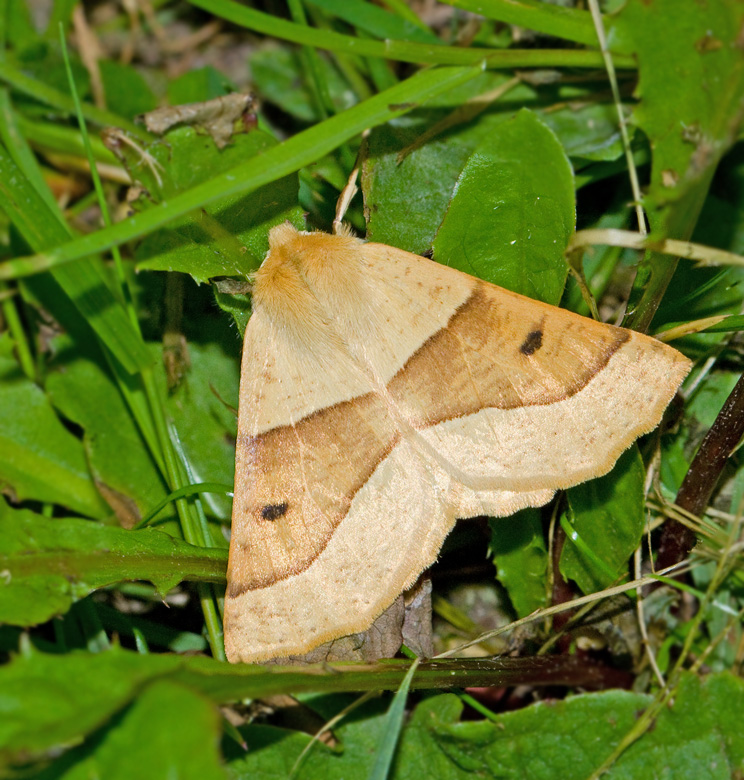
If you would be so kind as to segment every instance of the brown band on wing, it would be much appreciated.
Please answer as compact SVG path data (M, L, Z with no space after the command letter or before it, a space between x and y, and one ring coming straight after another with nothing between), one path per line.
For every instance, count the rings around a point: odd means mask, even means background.
M238 439L239 458L236 476L250 482L246 489L236 494L242 496L241 503L233 508L233 517L242 521L233 525L228 596L235 596L247 590L264 587L305 570L326 546L335 529L346 515L353 497L397 443L399 434L380 396L370 394L320 410L292 426L279 427L253 438Z
M583 388L608 362L617 349L631 337L628 331L588 320L577 315L517 295L481 282L476 287L472 295L454 314L446 327L433 334L410 358L387 386L392 397L413 426L422 428L474 413L484 408L510 409L521 406L548 405L568 398Z
M237 478L249 483L239 493L243 504L234 507L228 597L263 587L304 571L320 554L347 513L355 495L399 441L400 434L383 397L370 393L318 410L291 426L279 426L254 438L238 438ZM583 388L630 336L627 331L593 322L480 282L469 299L456 310L446 327L433 334L409 359L387 386L396 407L416 428L424 428L489 407L505 409L528 405L546 405L568 398Z

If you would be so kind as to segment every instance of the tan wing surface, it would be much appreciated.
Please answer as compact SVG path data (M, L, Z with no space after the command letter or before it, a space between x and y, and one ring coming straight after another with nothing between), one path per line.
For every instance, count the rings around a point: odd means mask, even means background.
M433 560L456 518L482 513L505 514L547 502L555 490L608 471L620 453L641 433L653 428L687 370L687 359L656 341L545 306L405 252L345 236L299 233L284 225L271 232L271 251L256 279L253 314L246 333L241 380L235 495L225 615L225 639L229 660L251 661L304 652L327 640L365 629Z

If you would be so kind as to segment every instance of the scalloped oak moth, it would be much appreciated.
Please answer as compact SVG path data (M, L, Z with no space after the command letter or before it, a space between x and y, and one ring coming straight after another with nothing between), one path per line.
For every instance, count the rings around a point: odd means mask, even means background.
M286 223L270 230L270 251L255 276L252 315L245 334L241 373L235 487L224 621L228 660L254 662L308 651L329 640L364 630L432 563L456 519L481 515L503 516L548 503L554 492L608 472L619 456L638 436L654 429L691 365L681 353L645 335L603 324L513 293L405 251L342 234L305 233Z

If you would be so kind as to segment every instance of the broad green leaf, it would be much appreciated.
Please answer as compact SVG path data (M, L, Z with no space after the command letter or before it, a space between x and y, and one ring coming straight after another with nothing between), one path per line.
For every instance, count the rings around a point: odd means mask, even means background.
M644 467L635 444L620 457L613 470L606 475L567 490L568 511L567 516L572 527L609 572L596 565L569 539L565 541L560 560L560 569L563 576L574 580L585 593L594 592L612 584L614 578L626 573L628 560L640 541L644 525Z
M609 103L588 103L578 108L570 104L558 110L545 111L540 114L541 120L556 134L569 158L595 161L610 161L619 158L623 153L622 141L618 127L617 108Z
M54 406L82 428L85 451L96 485L125 527L131 527L167 497L169 492L118 389L108 373L97 363L84 357L69 359L70 348L65 349L46 382ZM207 481L233 484L236 426L234 410L237 406L240 357L240 342L226 326L219 334L221 344L208 340L216 334L204 332L210 325L203 323L202 327L190 327L189 334L206 342L190 341L186 346L187 367L181 380L168 395L166 403L197 483ZM204 494L203 499L210 514L222 520L229 520L231 500L218 494ZM162 345L149 345L162 366ZM160 521L174 513L170 507L157 516Z
M629 0L612 22L609 44L613 51L632 53L637 59L640 78L638 89L640 100L633 113L633 121L648 135L653 151L651 182L647 198L654 230L677 237L688 237L696 221L711 178L721 156L735 140L743 118L741 107L744 100L744 53L739 42L741 11L737 3L726 0L710 0L703 4L693 0L655 0L652 4L639 0ZM679 235L674 226L684 226L685 235Z
M241 337L245 332L252 311L250 295L242 293L238 294L223 293L215 287L215 301L222 311L231 316L237 330Z
M114 510L120 523L129 528L167 496L166 486L116 385L109 373L98 363L83 356L68 359L72 351L68 347L47 377L47 391L55 407L81 427L88 464L98 489Z
M144 77L132 66L123 64L109 59L101 59L99 63L105 96L108 105L116 107L117 112L126 118L132 119L139 114L156 109L158 102Z
M473 106L462 105L506 84L507 80L502 74L484 73L465 85L447 92L422 109L378 128L370 135L368 156L362 171L362 187L368 212L367 239L398 247L418 254L428 253L445 214L458 178L466 161L480 143L485 141L497 126L512 116L511 110L503 110L498 103L487 107L475 102ZM526 102L534 99L534 90L523 84L511 89L506 95L509 102ZM420 146L414 146L425 138L427 133L438 128L442 129ZM455 121L454 131L441 123Z
M56 657L35 652L18 657L0 669L0 709L3 713L0 723L0 769L13 761L27 760L59 746L68 745L101 727L118 711L133 700L138 690L149 681L172 671L178 658L166 655L139 656L134 653L114 649L98 657L86 652L78 652Z
M301 210L296 206L298 183L296 174L291 174L245 195L220 200L195 215L182 218L147 236L137 249L138 269L181 271L189 273L198 282L205 282L211 277L227 275L245 275L258 267L268 248L267 235L270 227L290 219L298 228L303 226ZM220 151L209 136L187 127L181 127L167 133L163 142L152 145L150 152L159 163L164 179L160 192L163 201L204 182L225 171L276 146L276 141L266 133L259 131L234 135L231 143ZM146 208L152 205L144 196L138 203Z
M722 157L737 139L744 114L744 53L739 40L741 20L738 4L729 0L711 0L703 4L693 0L659 0L649 4L643 0L629 0L613 22L610 32L610 46L614 52L633 52L639 68L638 102L632 119L647 135L652 152L651 180L644 202L653 234L666 238L688 239L696 225L714 173ZM641 262L628 302L625 324L640 329L648 328L676 266L676 259L650 251Z
M535 299L555 304L560 300L567 274L567 267L563 253L575 226L576 213L572 170L561 145L551 131L532 113L523 108L511 121L502 124L477 147L466 164L434 243L434 255L438 261Z
M27 510L13 510L2 501L0 505L0 600L0 623L25 626L38 624L66 611L73 602L98 588L125 580L150 580L163 595L182 580L223 581L226 564L226 551L192 546L155 529L131 531L83 520L62 518L48 519Z
M235 87L225 75L210 65L200 68L190 70L174 79L168 83L168 100L170 105L177 105L205 101L220 97L234 91Z
M524 509L507 518L489 518L491 556L497 569L497 578L507 591L518 618L527 615L539 608L547 605L546 581L548 558L540 512L534 509Z
M561 780L590 777L635 723L639 713L653 702L652 696L621 691L611 691L542 702L518 711L497 716L496 722L460 720L463 705L455 695L436 696L418 704L404 730L391 779L414 780L427 776L439 780L470 780L475 777L493 777L505 780ZM637 780L648 775L649 765L665 767L664 777L673 780L721 779L733 777L744 767L744 741L737 727L736 711L744 702L744 687L740 679L724 674L701 681L691 675L685 677L672 707L663 711L653 727L628 749L606 775L611 780ZM228 764L238 778L285 776L308 738L267 727L251 727L245 732L250 744L252 734L262 748ZM367 778L366 766L347 761L347 752L356 751L361 730L349 727L339 732L346 750L339 756L318 745L302 765L300 777ZM379 718L365 721L371 729L379 730ZM696 708L706 708L698 719Z
M0 483L20 500L33 500L58 504L70 511L97 518L104 518L111 512L96 489L89 470L82 444L60 421L43 390L26 378L13 360L0 359Z
M652 696L621 691L610 691L542 702L518 711L499 715L495 721L459 721L462 705L452 694L433 698L419 705L405 733L398 758L396 780L407 780L424 776L445 780L478 777L497 777L504 780L561 780L590 777L604 762L626 734L635 726L639 713L652 703ZM610 780L638 780L656 771L669 780L728 780L744 771L744 738L738 724L738 713L744 704L744 683L729 673L702 679L686 673L671 705L660 712L652 727L627 749L604 777Z
M212 703L187 688L163 679L146 687L120 719L116 719L95 736L90 747L84 745L77 753L92 753L62 777L66 780L87 780L93 776L111 780L130 780L136 777L161 778L177 778L181 780L225 780L226 775L221 763L218 748L220 733L219 713Z

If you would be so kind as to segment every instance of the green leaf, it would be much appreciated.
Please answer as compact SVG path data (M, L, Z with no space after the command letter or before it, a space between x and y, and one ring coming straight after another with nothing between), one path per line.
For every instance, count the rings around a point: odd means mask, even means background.
M173 670L175 657L150 655L145 657L115 649L97 657L87 653L75 653L58 657L31 652L0 668L0 709L3 713L0 723L0 768L13 761L25 760L46 750L73 742L105 724L111 716L131 701L141 687L151 679Z
M273 726L253 724L240 730L249 748L246 753L230 746L224 755L234 780L266 780L295 777L299 780L322 777L326 780L368 780L385 722L385 700L380 698L366 703L354 710L353 715L340 721L332 730L344 750L332 751L318 741L305 754L292 776L291 772L312 739L307 734ZM324 694L320 696L306 697L302 701L327 721L344 708L354 703L357 697Z
M618 124L617 111L615 105L603 103L589 103L578 108L570 103L559 110L545 111L540 114L542 121L554 132L561 142L567 155L573 159L597 161L611 161L623 156L623 147Z
M173 106L182 104L206 101L223 96L236 89L226 75L210 65L188 71L168 83L168 103Z
M635 444L620 457L611 473L567 490L568 518L572 527L594 554L605 566L601 567L581 553L576 545L567 538L561 554L560 569L563 576L574 580L584 593L591 593L610 585L615 577L627 572L627 562L640 540L644 525L644 467Z
M125 580L150 580L163 595L182 580L223 581L227 556L224 550L195 547L154 529L131 531L76 519L47 519L28 510L13 510L2 502L0 509L0 623L25 626L38 624L66 611L73 602L98 588Z
M744 86L744 53L739 40L741 20L737 4L726 0L711 0L702 5L696 0L658 0L649 5L645 0L629 0L613 23L610 33L612 51L633 52L638 62L640 99L632 119L647 135L652 152L651 180L644 202L653 235L685 240L689 238L697 222L714 174L721 158L737 139L743 118ZM628 302L625 324L643 330L648 328L676 266L676 260L656 252L648 252L640 265Z
M489 518L491 555L497 568L497 578L507 591L518 617L528 615L536 609L547 606L546 580L548 559L540 512L534 509L524 509L507 518Z
M482 142L470 157L458 181L456 190L434 243L434 255L438 261L535 299L555 304L560 300L567 274L567 267L563 253L575 226L575 202L572 170L561 145L551 131L532 113L523 108L512 120L501 125Z
M739 42L741 14L738 4L723 0L710 0L704 4L691 0L655 0L652 4L639 0L630 0L612 21L610 44L612 50L633 53L637 59L640 78L638 89L640 100L633 114L633 121L648 135L653 151L651 183L647 197L654 231L685 239L690 234L679 235L668 220L690 231L695 224L712 176L722 155L735 140L743 118L741 108L744 97L744 53Z
M220 729L219 713L210 701L182 686L165 680L160 680L148 685L120 719L114 720L91 740L92 755L75 766L74 774L65 775L65 779L97 777L113 780L130 780L135 777L174 778L181 780L225 780L226 775L221 763L218 748Z
M127 118L132 119L139 114L155 109L159 102L143 77L134 67L111 60L101 58L99 65L107 104L116 107L118 113Z
M189 273L198 282L205 282L211 277L226 275L245 275L257 268L268 249L267 235L270 228L288 219L298 227L304 227L301 211L297 205L298 178L296 174L291 174L246 195L219 200L194 217L188 216L148 235L137 249L138 269L181 271ZM210 137L188 127L180 127L168 133L164 142L153 146L150 153L161 162L165 177L161 190L163 199L170 198L276 146L276 141L266 133L259 131L234 135L231 144L219 151ZM139 202L146 206L152 205L142 198Z
M497 716L496 721L459 721L462 704L453 695L438 696L419 705L405 733L394 777L400 780L424 776L447 780L451 778L496 777L505 780L561 780L590 777L637 722L638 713L652 703L652 697L623 691L612 691L541 702L521 710ZM627 749L604 777L614 780L637 780L658 769L668 780L727 780L744 770L744 737L738 726L737 714L744 705L744 681L725 673L702 680L691 674L685 674L670 707L662 710L651 728Z
M496 104L485 111L476 101L472 109L462 105L504 85L508 81L502 74L484 73L454 90L449 90L424 108L379 127L370 135L368 156L362 172L362 187L369 214L367 230L367 239L388 244L418 254L424 254L430 250L438 229L443 220L457 181L467 160L479 144L487 139L501 123L512 117L512 111ZM508 96L516 102L527 102L534 99L534 90L523 84L509 90ZM431 131L437 128L441 130L423 144L416 146ZM447 123L455 121L456 132L448 131ZM407 151L402 160L398 156Z
M56 504L89 517L104 518L110 511L96 489L90 474L81 442L60 422L43 390L26 378L12 360L0 358L0 482L20 500L34 500Z
M114 510L119 521L129 528L166 497L168 491L133 418L109 372L98 363L80 355L75 359L58 361L47 379L47 391L55 407L82 428L85 452L91 473L99 490ZM62 356L71 355L68 349Z

